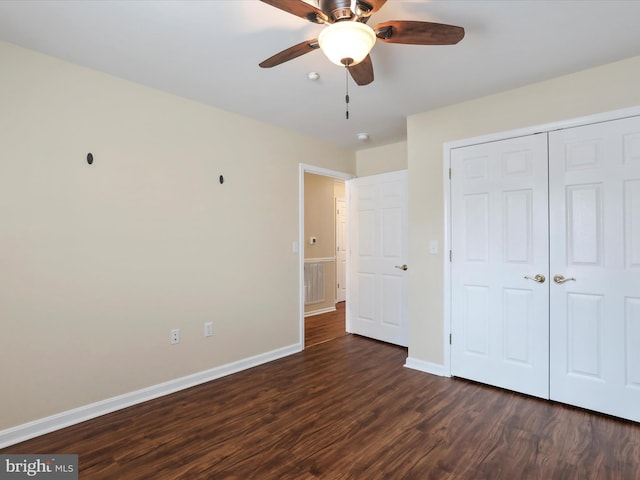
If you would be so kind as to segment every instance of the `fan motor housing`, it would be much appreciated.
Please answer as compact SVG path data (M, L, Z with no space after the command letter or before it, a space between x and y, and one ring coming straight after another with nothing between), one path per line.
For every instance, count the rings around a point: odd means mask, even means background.
M356 1L356 13L351 10L351 0L319 0L319 8L330 18L334 21L348 20L353 18L354 14L361 16L367 16L373 8L364 2Z

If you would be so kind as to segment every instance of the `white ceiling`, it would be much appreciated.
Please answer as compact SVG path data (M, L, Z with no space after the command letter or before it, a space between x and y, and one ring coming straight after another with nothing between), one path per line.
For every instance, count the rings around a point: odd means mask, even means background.
M406 139L406 116L622 59L640 55L640 0L461 0L389 1L368 23L372 26L387 20L421 20L464 26L467 36L456 46L420 46L377 43L371 54L375 72L375 82L359 88L350 80L350 120L345 119L345 73L318 50L271 69L259 69L258 63L285 48L317 36L322 27L255 0L165 1L115 0L1 0L0 5L0 39L181 96L270 123L352 149L362 149ZM367 132L371 139L364 143L357 140L356 133ZM319 72L320 79L314 82L306 79L309 71Z

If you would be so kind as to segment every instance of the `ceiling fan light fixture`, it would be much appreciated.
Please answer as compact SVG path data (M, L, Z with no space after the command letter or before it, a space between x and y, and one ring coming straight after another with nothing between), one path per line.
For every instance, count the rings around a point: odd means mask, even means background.
M337 65L344 66L356 65L365 59L375 44L376 39L376 35L373 29L367 25L363 23L355 21L341 21L328 26L319 34L318 41L321 49L331 62Z

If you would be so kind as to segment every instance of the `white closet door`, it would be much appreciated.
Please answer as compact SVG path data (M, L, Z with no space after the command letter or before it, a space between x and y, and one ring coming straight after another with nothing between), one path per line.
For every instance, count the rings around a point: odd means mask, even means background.
M550 132L550 271L552 276L561 275L567 280L562 284L550 279L550 364L550 397L555 400L634 420L640 422L640 118L626 119Z
M452 286L452 336L451 355L453 375L548 399L549 350L548 311L548 180L547 134L530 136L454 149L451 154L452 179L451 184ZM539 282L533 280L537 274L545 277Z

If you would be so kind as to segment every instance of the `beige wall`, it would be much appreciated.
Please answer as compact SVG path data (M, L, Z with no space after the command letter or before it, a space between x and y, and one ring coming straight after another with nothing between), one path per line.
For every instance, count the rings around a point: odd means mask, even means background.
M292 242L298 238L298 183L300 162L338 171L355 173L355 154L305 137L0 42L0 317L3 329L0 341L2 399L0 430L63 411L269 351L299 343L298 256L292 252ZM181 328L181 344L169 346L169 330ZM213 321L214 337L203 337L203 322ZM90 151L96 159L91 167L84 160Z
M358 177L369 176L384 173L407 169L407 142L400 142L392 144L356 151L356 173Z
M408 122L409 218L410 295L409 304L409 357L441 366L444 360L443 337L443 293L443 248L438 255L428 255L429 239L436 239L442 247L444 234L443 169L443 143L450 141L572 118L631 106L640 105L640 56L627 60L576 73L540 83L409 117Z
M305 193L304 204L304 210L305 244L304 249L305 259L335 258L335 212L334 208L335 196L335 182L333 178L305 172L304 181L304 189ZM305 305L305 313L335 307L336 279L336 261L324 262L325 268L325 302ZM317 244L310 244L309 240L313 235L317 240Z
M345 200L346 198L346 194L345 181L341 180L334 179L334 198L336 199L340 199Z

